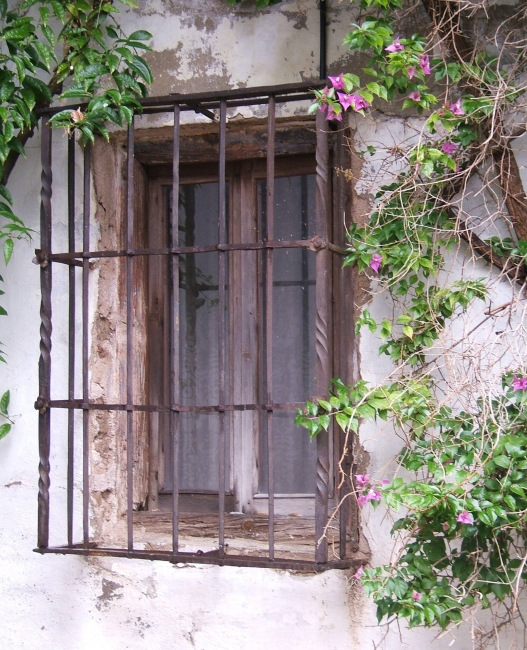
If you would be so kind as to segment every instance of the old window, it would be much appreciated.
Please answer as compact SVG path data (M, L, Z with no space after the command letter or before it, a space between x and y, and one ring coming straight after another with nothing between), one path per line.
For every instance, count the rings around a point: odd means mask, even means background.
M50 270L68 283L68 381L55 385L68 396L50 394L48 349L42 351L40 401L41 470L39 548L44 551L94 553L232 564L320 569L347 565L357 537L351 499L326 529L333 504L344 497L349 486L336 484L335 459L340 457L343 440L336 430L313 441L293 423L295 412L310 396L325 394L332 374L349 377L352 364L352 297L345 290L345 273L340 268L346 209L345 183L332 169L343 165L343 133L330 134L324 121L287 116L286 103L306 99L306 85L175 99L147 100L146 112L173 111L173 127L153 130L130 128L125 142L117 135L110 150L101 145L84 152L83 242L75 237L75 144L69 144L69 237L66 250L51 251L49 194L43 184L42 305L51 301ZM50 546L48 537L51 412L67 409L67 544ZM266 117L241 120L227 117L228 108L267 104ZM180 117L187 110L211 117L211 123L185 126ZM50 173L49 136L44 128L43 174ZM75 500L82 506L81 540L75 540ZM89 237L96 223L100 235L96 246ZM99 206L92 215L92 188ZM82 464L75 456L82 447ZM76 477L83 489L75 490Z

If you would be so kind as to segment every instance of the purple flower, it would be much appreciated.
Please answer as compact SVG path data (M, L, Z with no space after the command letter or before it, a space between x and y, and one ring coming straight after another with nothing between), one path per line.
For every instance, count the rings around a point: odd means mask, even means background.
M380 254L376 253L374 254L373 254L369 263L370 268L376 273L378 273L382 261L382 257Z
M419 91L414 91L410 93L409 94L409 98L414 101L417 102L418 102L421 100L421 96Z
M442 144L442 151L447 154L449 155L453 153L457 150L458 146L455 144L451 142L446 142Z
M412 80L416 72L416 66L411 66L407 68L407 73L410 80Z
M349 99L349 105L356 111L362 110L371 106L362 96L356 94L348 95Z
M361 507L362 507L367 504L369 500L367 496L362 494L357 497L357 504Z
M392 481L385 479L381 481L381 485L384 486L388 485Z
M340 73L338 76L334 77L330 76L328 77L333 87L337 90L341 90L345 88L345 84L343 78L343 73Z
M412 594L412 599L418 602L419 601L422 599L422 595L421 593L414 590Z
M461 99L459 99L455 102L450 104L450 109L454 115L459 116L464 115L465 113L461 105Z
M366 496L368 500L374 500L376 501L381 499L381 495L380 491L374 488L371 488Z
M361 579L364 573L363 566L361 565L353 576L352 576L354 580L358 580L357 581Z
M319 110L325 113L327 111L328 105L325 103L324 103L320 105Z
M425 54L420 56L419 62L419 66L420 66L424 74L430 74L431 70L429 62L429 55Z
M340 102L344 110L347 110L352 104L352 95L351 95L344 93L338 92L337 94Z
M527 377L520 377L514 376L513 381L513 389L514 391L523 390L527 390Z
M471 514L465 510L463 510L457 517L457 522L464 524L472 525L473 523L473 518Z
M342 121L342 114L340 113L337 114L334 109L331 105L329 105L326 117L326 120L333 120Z
M355 476L356 482L359 487L363 488L368 485L369 485L370 481L370 477L369 473L364 475L357 475Z
M399 41L399 37L396 37L393 43L385 48L386 51L393 53L399 51L403 51L404 49L404 45L402 45Z

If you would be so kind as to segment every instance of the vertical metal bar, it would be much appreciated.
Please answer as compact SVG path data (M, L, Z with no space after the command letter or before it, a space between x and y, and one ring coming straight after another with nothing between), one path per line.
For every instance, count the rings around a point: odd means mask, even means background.
M178 254L170 255L170 269L171 281L169 303L170 353L170 361L169 390L173 408L178 408L180 404L180 356L179 352L180 340L179 269L180 258ZM170 244L173 249L179 246L179 151L180 129L180 107L176 104L174 108L173 139L173 165L171 222L170 227ZM174 555L178 552L179 544L179 440L180 418L178 410L170 410L170 426L173 448L173 469L172 526L173 548Z
M269 556L270 560L274 560L274 512L275 508L274 497L274 453L273 404L273 248L266 248L266 310L265 317L266 339L266 357L265 361L266 377L267 431L268 479L268 524ZM268 105L268 133L267 168L266 227L265 237L267 242L273 241L274 233L275 149L275 97L270 94Z
M126 245L127 249L126 266L126 303L127 307L126 326L126 335L127 339L126 350L126 384L127 418L126 430L127 440L126 445L127 459L127 546L129 551L133 551L133 462L134 458L133 439L133 411L131 407L133 403L133 256L129 254L133 248L134 196L134 116L128 128L127 139L127 169L126 192Z
M220 559L224 556L225 541L224 536L225 486L225 463L226 459L225 444L225 393L225 309L226 251L218 250L219 278L219 320L218 324L219 350L219 463L219 551ZM227 243L226 230L226 198L225 189L226 171L225 167L226 161L226 100L221 100L220 105L219 150L219 211L218 244Z
M50 415L49 404L50 396L51 340L52 328L51 319L52 309L51 300L52 278L51 261L46 262L43 256L40 273L41 297L40 315L41 319L40 335L39 382L39 396L35 405L39 412L39 450L38 513L38 548L48 548L49 536L50 436ZM41 153L42 175L40 218L41 238L41 250L44 257L51 255L52 215L51 201L52 189L51 146L51 130L49 124L49 116L43 115L41 125Z
M347 343L344 339L345 330L347 340L350 336L344 327L343 318L345 299L344 292L350 288L344 284L343 278L344 272L339 257L332 253L333 285L334 304L338 307L334 310L333 369L334 373L345 381L349 381L347 374ZM332 224L331 240L338 245L344 244L344 234L346 226L345 217L346 206L345 202L346 182L342 174L336 174L335 178L334 198L332 214L327 216ZM339 559L344 559L347 554L347 533L349 525L349 511L350 507L349 490L350 471L346 471L346 477L338 476L340 488L336 496L338 501L341 505L339 513ZM335 463L339 462L344 453L343 469L350 468L350 457L346 448L346 433L339 428L337 436L333 430L336 447ZM339 169L346 168L344 152L344 129L338 129L337 134L335 167ZM351 447L351 437L347 445Z
M89 397L89 264L88 258L83 258L82 277L83 290L82 297L82 361L83 405L83 540L84 548L88 550L89 542L89 499L90 495L89 466L89 421L90 413L88 409ZM84 152L83 187L83 252L88 252L90 248L90 222L91 200L91 144L87 143Z
M329 379L329 267L328 250L322 246L316 253L316 288L315 292L316 312L316 378L317 394L321 396L327 394ZM315 506L315 560L318 564L327 562L327 541L324 535L324 531L328 516L329 456L329 433L323 430L317 437L317 452ZM319 237L323 242L327 241L328 229L327 225L329 210L329 160L328 135L323 113L319 111L316 118L317 133L316 140L316 226Z
M68 400L73 400L75 396L75 318L76 310L75 273L76 268L72 263L69 267L69 326L68 339L69 343L68 362ZM67 531L68 545L73 545L73 501L74 479L74 416L75 412L73 408L68 408L68 454L67 477ZM68 251L73 254L75 247L75 139L71 136L68 141Z
M326 0L319 0L319 28L320 44L319 77L322 80L326 78L327 43L327 5Z

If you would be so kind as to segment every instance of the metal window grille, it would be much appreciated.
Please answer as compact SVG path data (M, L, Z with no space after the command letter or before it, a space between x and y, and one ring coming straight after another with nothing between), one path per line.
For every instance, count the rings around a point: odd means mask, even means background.
M263 318L264 342L273 340L273 256L278 248L300 248L315 256L316 362L316 394L326 395L331 376L331 320L332 298L330 283L331 270L341 263L341 249L330 240L331 180L329 161L328 127L321 112L316 117L316 236L298 241L277 241L274 235L276 105L310 99L309 89L322 84L302 84L147 99L142 101L144 114L173 113L173 128L171 222L169 247L154 250L134 247L134 121L128 129L126 176L126 248L119 250L95 250L90 237L91 212L92 148L87 145L83 154L82 250L75 250L76 190L75 186L76 146L71 138L67 146L67 172L68 250L52 251L52 162L50 116L59 109L50 109L42 115L41 129L42 141L41 246L36 254L41 267L41 331L39 371L39 396L35 405L39 412L39 444L38 549L39 553L89 554L226 565L270 567L320 571L331 568L344 568L354 564L348 549L351 518L343 507L338 522L338 541L329 552L325 533L330 515L329 498L333 479L330 468L330 434L324 431L316 438L316 479L312 561L278 558L275 553L274 412L281 405L273 403L271 345L264 345L260 353L266 395L259 404L233 404L226 392L226 343L225 296L227 255L234 250L259 250L263 260L266 301ZM201 408L182 405L178 379L180 370L178 302L178 291L170 291L170 402L159 406L134 403L132 292L134 265L138 259L152 255L165 256L169 261L170 287L180 286L179 256L211 249L218 252L218 309L219 403L206 409L219 415L218 494L217 533L218 547L215 553L181 551L177 454L181 414ZM268 478L267 552L256 556L231 555L226 548L225 519L226 413L249 409L261 410L267 420L266 456ZM264 236L259 243L229 244L226 227L226 136L228 108L267 106L267 162ZM134 414L138 412L167 412L174 450L173 471L171 550L165 551L144 550L134 546L134 509L133 490L134 468ZM90 314L89 301L91 262L104 257L121 258L126 267L126 403L113 404L101 403L90 395ZM185 247L179 241L178 228L181 112L195 111L217 122L219 135L218 168L218 242L215 246ZM90 413L96 411L125 411L127 507L127 543L123 548L101 547L90 536L90 519L94 505L90 501ZM52 273L56 264L68 266L68 356L67 399L51 399L52 352ZM66 466L65 543L50 546L50 455L52 438L62 440L67 450ZM74 517L80 516L74 506L74 477L79 471L82 478L82 539L74 539ZM55 429L54 413L67 411L66 431ZM350 485L341 485L334 493L335 502L346 498ZM76 380L75 368L80 358L81 380ZM78 343L78 321L82 327L80 347ZM81 424L75 416L82 412ZM82 449L82 468L78 467ZM339 445L345 444L341 434Z

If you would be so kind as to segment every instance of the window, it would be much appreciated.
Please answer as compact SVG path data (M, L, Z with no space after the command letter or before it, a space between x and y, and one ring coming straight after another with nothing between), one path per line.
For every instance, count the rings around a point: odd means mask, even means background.
M350 272L340 269L347 202L344 180L330 169L343 165L343 133L328 134L324 121L279 115L282 104L306 98L306 84L281 89L231 92L221 96L173 99L173 110L162 101L148 100L155 112L174 110L174 126L153 131L130 127L125 144L117 134L110 149L100 144L84 153L83 228L82 252L75 237L75 145L69 144L69 235L67 251L53 252L43 227L43 304L49 302L51 267L68 285L68 381L48 383L49 361L43 353L40 398L41 481L38 542L41 551L95 553L243 565L321 569L348 565L357 538L355 514L348 498L337 519L328 521L333 505L347 495L350 486L337 484L335 466L345 441L335 430L312 440L292 423L296 412L311 396L324 394L333 373L351 379L353 360L352 294L344 289ZM48 539L49 501L50 411L67 409L67 545L51 546ZM227 108L266 104L268 119L227 120ZM189 109L209 116L212 124L182 125L180 114ZM75 542L75 501L82 504L82 542ZM43 189L43 220L52 218L47 189ZM43 146L44 176L50 167L50 152ZM96 247L89 240L95 224L100 236ZM90 203L93 184L97 207L93 215ZM82 447L82 464L75 456ZM83 490L75 490L76 476Z

